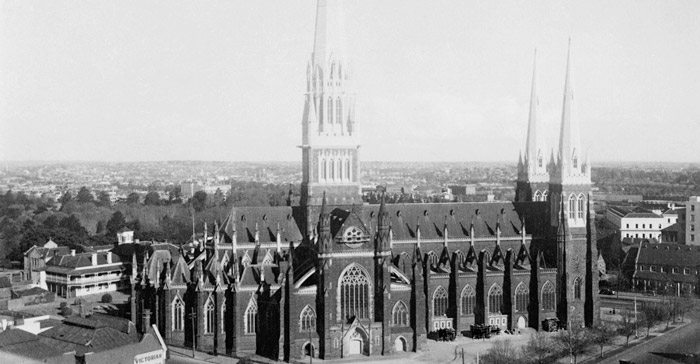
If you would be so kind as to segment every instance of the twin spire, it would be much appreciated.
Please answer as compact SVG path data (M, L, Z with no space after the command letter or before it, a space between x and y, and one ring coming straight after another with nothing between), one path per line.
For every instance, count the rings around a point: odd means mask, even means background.
M542 130L539 120L539 100L536 83L537 78L536 71L536 50L533 71L528 130L525 156L520 172L521 178L530 182L548 182L550 175L559 183L590 183L590 163L582 158L582 154L578 121L576 117L571 70L571 43L569 39L564 92L563 93L562 114L560 126L559 147L555 161L553 152L549 159L546 155L546 145L542 134Z

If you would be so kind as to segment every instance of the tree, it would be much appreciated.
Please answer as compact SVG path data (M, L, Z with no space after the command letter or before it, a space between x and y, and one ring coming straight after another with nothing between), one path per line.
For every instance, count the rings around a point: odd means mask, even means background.
M173 187L172 188L169 192L169 203L180 203L182 202L181 197L181 187L182 186L178 185Z
M150 191L152 192L148 192L144 199L144 204L146 205L159 206L161 202L159 194L155 191Z
M126 221L123 215L120 211L116 211L111 217L106 224L107 234L112 237L116 235L118 231L125 227L126 227Z
M105 225L105 223L101 220L97 222L95 235L100 235L104 233L106 228Z
M483 364L513 364L520 363L521 359L516 349L511 344L510 340L501 340L493 342L493 344L481 358Z
M94 197L87 187L83 186L84 187L81 187L76 197L77 202L82 203L93 203L95 202Z
M62 208L69 202L73 200L72 195L69 190L63 194L63 195L59 200L62 206L61 208Z
M65 218L60 222L59 227L64 228L72 232L77 233L81 235L87 235L87 231L81 224L78 218L72 213L69 217Z
M127 204L136 204L139 202L140 198L139 194L135 192L131 192L127 197L127 201L126 199Z
M650 328L659 323L665 320L666 316L665 309L665 305L655 303L648 302L642 306L640 311L642 315L642 320L647 330L647 337L649 334Z
M588 353L592 348L593 343L591 333L586 329L581 327L575 323L569 322L570 328L566 330L559 331L553 338L558 347L562 348L562 352L571 356L574 364L576 364L578 356Z
M592 339L595 344L599 345L600 349L600 353L601 359L603 356L603 350L604 346L612 343L617 335L616 326L606 322L601 321L599 325L595 326L591 331Z
M551 340L545 332L540 331L531 335L526 345L522 349L523 354L522 357L527 359L527 363L538 364L550 364L555 362L560 357L561 353L556 351Z
M191 201L192 205L196 212L200 212L204 210L206 207L207 200L207 196L206 192L202 191L197 191L191 199Z
M618 333L626 338L626 346L629 345L629 339L631 335L635 334L636 330L637 330L636 325L638 325L634 321L629 311L626 311L622 316L622 320L619 325L617 329Z
M111 199L109 193L105 191L101 191L98 197L98 205L101 206L106 207L110 207L111 205Z

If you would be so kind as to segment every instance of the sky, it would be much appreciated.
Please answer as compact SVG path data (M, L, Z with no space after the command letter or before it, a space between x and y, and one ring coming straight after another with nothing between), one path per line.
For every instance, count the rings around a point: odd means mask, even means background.
M572 45L572 78L583 149L589 152L591 160L700 162L700 1L599 0L585 1L345 0L345 24L356 92L356 115L362 130L361 159L368 161L515 161L525 144L534 53L536 48L541 118L549 148L556 148L563 96L568 40ZM299 161L306 69L312 51L316 0L204 1L136 1L0 0L0 160L125 161L192 160L239 161Z

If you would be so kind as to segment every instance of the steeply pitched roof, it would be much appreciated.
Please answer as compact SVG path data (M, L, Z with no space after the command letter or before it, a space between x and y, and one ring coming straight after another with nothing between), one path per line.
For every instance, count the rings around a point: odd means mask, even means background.
M700 246L695 246L683 245L671 243L642 243L637 261L637 264L652 265L665 265L683 267L693 267L700 266Z
M225 241L221 243L231 243L234 230L236 233L237 244L254 243L257 230L259 243L269 243L276 242L278 226L280 230L282 243L284 246L288 246L290 242L301 242L302 236L292 215L292 208L287 206L278 206L274 207L235 207L222 223L220 230L223 233Z

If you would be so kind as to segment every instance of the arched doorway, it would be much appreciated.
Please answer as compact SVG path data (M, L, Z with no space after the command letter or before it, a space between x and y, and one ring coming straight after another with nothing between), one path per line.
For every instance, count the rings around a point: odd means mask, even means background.
M313 345L309 342L308 342L304 344L303 349L303 355L306 357L310 356L313 357L315 356L315 349Z
M517 324L518 329L521 329L526 328L527 324L527 321L524 316L520 316L518 319Z
M344 343L344 356L355 355L369 355L369 341L367 333L360 327L355 327L345 336Z
M402 337L397 337L394 344L395 344L395 346L394 351L399 352L403 352L407 351L407 345L406 340Z

